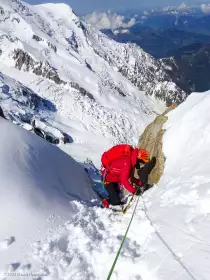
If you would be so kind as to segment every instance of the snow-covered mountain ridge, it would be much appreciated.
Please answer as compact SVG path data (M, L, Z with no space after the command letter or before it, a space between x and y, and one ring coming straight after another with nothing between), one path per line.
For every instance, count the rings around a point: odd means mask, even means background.
M0 37L1 43L1 64L12 67L35 74L35 75L48 78L59 84L63 84L73 82L84 88L92 94L92 90L86 79L81 84L81 71L86 76L95 76L95 91L104 93L104 87L119 94L128 95L127 91L119 80L121 77L120 73L127 78L136 86L141 90L162 100L168 104L172 102L180 102L185 98L185 94L177 87L172 82L164 70L163 65L155 60L141 49L136 46L129 44L120 44L113 41L101 33L81 21L73 12L70 7L64 4L46 4L35 6L31 6L23 2L17 0L13 1L10 0L1 2L0 15L1 13L0 29L1 33ZM114 71L115 77L112 74Z
M98 145L93 139L102 138L106 143L106 147L119 142L127 142L136 144L139 134L153 117L155 112L163 111L166 105L174 102L178 103L184 100L186 96L170 79L166 74L164 64L157 61L137 46L130 44L119 44L80 20L68 5L62 4L46 4L33 6L18 0L5 1L0 2L0 67L2 87L5 80L7 86L9 77L11 87L18 86L17 80L21 86L40 97L50 105L51 110L41 107L32 112L27 111L25 107L11 112L13 106L7 107L5 97L1 96L1 105L6 115L15 115L16 122L31 124L35 117L38 126L54 134L53 129L57 130L56 135L66 134L73 138L73 142L77 145L87 144L86 137L94 146ZM19 102L19 108L24 104ZM29 124L28 129L32 130Z
M97 197L92 188L92 183L89 178L83 167L72 158L53 145L32 134L0 117L1 136L0 143L0 171L1 183L0 214L1 218L0 231L0 279L10 279L9 272L14 272L17 268L20 276L29 273L31 265L24 263L20 264L25 253L32 244L39 239L47 236L78 211L76 206L73 202L76 199L81 200L90 205L92 199L96 200ZM25 279L36 279L31 275L25 275ZM13 279L20 279L18 274L14 274ZM8 277L3 273L7 271Z

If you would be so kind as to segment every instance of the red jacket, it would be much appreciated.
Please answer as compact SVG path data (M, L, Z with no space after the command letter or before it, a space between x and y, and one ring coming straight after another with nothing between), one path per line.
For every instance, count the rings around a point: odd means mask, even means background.
M130 158L127 157L121 158L112 162L109 167L109 170L106 176L106 182L116 182L121 184L130 192L135 194L136 190L132 185L130 181L131 181L131 177L133 173L134 168L136 164L137 158L138 149L134 149ZM136 178L133 178L134 183L137 185L141 186L142 184L141 180L137 180Z

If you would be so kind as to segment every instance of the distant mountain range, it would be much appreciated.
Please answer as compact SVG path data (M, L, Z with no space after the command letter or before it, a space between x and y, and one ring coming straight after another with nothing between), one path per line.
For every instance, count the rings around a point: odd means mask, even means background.
M210 89L210 43L198 43L196 44L192 44L171 52L172 57L163 59L163 60L167 66L171 67L171 70L168 70L169 75L170 75L175 83L188 93L194 91L201 92L206 91Z
M101 30L107 35L117 41L125 43L130 42L136 44L155 57L160 58L167 57L169 52L183 47L189 44L200 43L210 43L210 15L205 15L200 12L194 12L190 11L181 13L172 9L150 13L148 12L136 16L136 24L128 28L120 28L113 30Z
M33 6L18 0L4 0L0 4L0 105L6 118L27 129L34 132L52 143L61 144L68 142L87 143L81 136L81 128L84 129L84 138L95 139L97 134L110 143L126 143L139 137L139 128L144 126L156 112L162 112L165 108L173 103L180 103L185 100L187 94L173 82L166 69L166 64L154 58L139 47L132 44L121 44L112 40L99 31L93 28L81 20L67 4L45 4Z
M137 24L127 30L119 29L114 31L110 30L103 30L104 33L116 41L125 43L127 42L136 44L142 48L156 58L162 58L171 55L173 56L173 51L190 44L201 43L210 43L210 36L207 35L190 32L184 30L174 29L156 30L149 27L143 26Z
M164 30L171 29L175 29L184 30L189 32L193 32L208 35L210 35L210 15L206 15L198 13L190 14L192 13L186 13L182 14L176 13L174 14L161 14L145 16L138 24L137 22L137 29L141 26L145 26L158 30L162 29Z
M136 24L129 28L125 29L121 28L116 30L103 30L103 32L116 41L126 43L131 42L136 44L142 48L146 52L150 54L165 64L167 73L176 85L187 93L191 93L193 91L205 91L210 89L210 16L192 13L173 13L173 10L165 13L156 13L146 15Z

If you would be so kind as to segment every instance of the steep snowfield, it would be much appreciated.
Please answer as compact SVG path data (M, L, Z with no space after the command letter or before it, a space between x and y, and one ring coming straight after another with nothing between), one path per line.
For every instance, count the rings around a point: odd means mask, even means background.
M78 129L77 136L81 130L77 127L82 127L92 134L93 139L97 132L99 138L106 137L108 144L116 142L136 142L139 133L153 116L155 112L164 110L166 103L179 102L185 99L186 95L173 83L164 70L164 66L138 47L130 44L120 44L112 40L79 19L68 5L62 4L46 4L33 6L18 0L5 0L0 2L0 70L4 76L7 76L20 83L41 97L51 102L55 108L54 113L47 116L48 124L58 128L59 124L63 125L66 133L72 130L70 124ZM37 114L36 118L44 117Z
M163 64L157 61L137 46L129 44L119 44L80 20L68 5L58 4L31 5L19 0L5 0L0 3L0 104L8 118L30 129L30 125L35 118L41 128L45 128L59 138L62 133L69 135L74 144L60 147L81 161L85 159L79 154L85 154L87 158L92 158L93 153L101 154L106 149L115 143L124 142L136 144L140 133L154 117L156 112L163 112L167 103L180 102L187 96L172 81L165 71ZM30 104L26 103L29 95L31 99ZM19 103L19 93L22 97ZM99 164L99 160L94 163Z
M210 247L209 238L210 230L209 226L210 220L210 179L209 175L210 161L209 135L210 129L210 115L208 105L210 101L210 91L202 94L194 93L179 107L169 114L169 119L166 125L167 131L164 138L164 150L166 158L166 167L164 175L159 184L145 194L140 200L135 217L117 264L111 279L120 280L166 280L170 279L187 280L208 280L210 275L209 260ZM27 257L20 260L16 257L16 262L20 263L20 267L14 268L15 272L25 273L21 266L26 269L26 264L31 264L27 268L29 273L41 275L39 279L47 280L92 279L106 279L132 214L133 206L125 216L111 211L85 205L78 202L70 202L70 206L64 204L64 208L71 209L69 220L62 224L56 232L52 232L47 238L39 239L29 248ZM7 239L16 232L11 233L1 238ZM23 276L16 279L25 279ZM3 241L5 246L8 241Z
M142 98L138 99L137 93L132 97L125 100L119 97L107 96L107 100L101 105L88 99L77 92L70 94L68 89L62 88L54 86L54 90L46 91L49 85L47 81L45 85L42 84L42 89L45 93L44 97L40 97L36 92L38 92L36 86L33 91L28 87L7 76L0 73L0 105L3 109L6 116L16 123L31 128L30 124L34 119L43 126L46 126L49 131L62 131L68 134L72 138L73 144L61 145L60 147L81 161L87 158L95 159L92 154L100 154L114 143L125 142L136 144L140 133L149 121L153 118L154 114L149 108L148 100L142 101ZM100 158L98 157L96 162L99 167L99 162Z
M209 172L210 168L210 114L209 110L210 92L204 93L194 93L182 104L175 110L169 114L169 119L166 125L167 132L164 138L164 152L166 156L166 167L164 175L156 189L152 190L145 198L149 216L158 232L161 236L154 234L148 249L143 258L149 265L149 269L156 272L157 279L168 279L173 277L173 279L186 280L190 279L205 280L209 279L210 274L209 261L210 246L209 239L210 229L209 225L210 221L210 176Z
M101 153L114 143L125 142L136 144L140 133L153 118L156 111L165 109L165 103L184 100L185 96L168 78L162 65L134 45L118 44L80 21L70 8L63 4L48 4L33 6L17 0L1 0L0 7L0 105L9 119L18 124L30 128L31 121L35 119L40 125L57 134L64 132L71 136L73 143L59 147L81 162L91 159L99 166ZM65 280L101 280L106 278L130 219L132 210L125 216L93 206L98 203L90 185L91 181L80 164L55 147L28 132L0 119L1 136L0 141L0 176L1 180L0 211L0 271L2 279ZM209 231L209 202L210 198L209 181L210 153L209 149L210 116L208 108L210 92L201 94L193 94L183 104L170 114L166 127L167 131L164 140L164 148L166 159L166 171L159 185L145 194L138 207L138 212L135 218L113 275L114 280L168 280L209 279L209 246L208 241ZM12 272L15 276L7 277L6 272ZM152 95L150 99L142 90ZM149 211L146 217L144 205ZM85 203L75 202L75 198Z
M51 231L55 229L74 214L78 212L78 208L74 203L70 204L70 201L77 200L82 201L88 205L93 205L92 200L96 199L96 196L92 189L92 184L82 166L56 147L51 145L37 136L18 127L1 118L0 119L1 134L0 141L0 176L1 180L0 211L1 222L0 223L0 267L1 277L3 269L11 271L18 267L21 271L27 263L20 263L24 255L28 250L29 244L49 235ZM27 273L27 269L30 265L25 268Z
M113 53L111 49L112 43L117 45L101 34L96 32L89 27L85 27L69 6L62 4L48 4L32 6L20 1L2 1L0 6L2 21L0 21L0 58L1 84L0 97L1 105L6 114L18 123L30 123L35 118L51 128L58 129L70 135L74 143L67 148L69 154L77 155L76 149L83 149L87 157L91 156L90 150L98 150L99 152L117 142L129 142L136 143L140 132L154 116L154 111L163 110L165 106L160 100L160 106L157 106L157 100L150 100L147 96L117 71L116 63L120 57L120 64L124 63L118 50ZM34 93L45 100L44 104L48 102L48 106L41 107L38 103L34 111L30 110L33 104L28 108L20 102L12 109L12 104L16 104L19 97L14 89L24 87L26 92ZM10 106L8 106L8 98L10 98ZM145 60L148 55L144 54ZM123 45L119 48L123 50ZM140 49L136 51L141 53Z

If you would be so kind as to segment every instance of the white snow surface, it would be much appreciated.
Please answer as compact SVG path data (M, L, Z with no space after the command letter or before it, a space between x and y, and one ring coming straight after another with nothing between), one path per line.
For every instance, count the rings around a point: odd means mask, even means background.
M164 102L149 98L118 71L125 63L126 59L133 55L132 61L135 65L135 59L142 62L142 69L154 63L154 59L139 48L117 43L81 21L67 4L46 4L33 6L18 0L6 0L0 2L0 8L2 15L2 21L0 21L0 69L1 93L6 85L8 96L15 92L16 87L25 87L45 100L49 101L54 108L50 110L40 108L33 113L37 120L42 119L50 130L54 129L62 131L70 135L73 140L73 144L63 148L74 156L78 155L77 149L82 150L86 157L91 157L92 149L101 151L116 143L124 142L136 144L140 133L154 116L156 112L165 110ZM12 115L12 119L19 123L24 119L31 120L30 108L21 104L16 105L18 97L13 95L10 101L6 98L0 99L2 108L6 115ZM45 77L37 75L32 71L42 64L41 69L55 72L64 83L58 84ZM36 65L26 65L25 60L20 70L17 66L14 54L16 50L20 50L31 57ZM128 72L133 72L133 66L128 66ZM139 75L139 79L145 79L147 75ZM73 84L81 88L75 88ZM95 162L99 166L99 161Z
M49 236L50 232L72 216L74 214L78 212L74 206L69 204L71 201L78 200L91 206L91 201L96 199L96 195L92 188L92 184L83 167L72 158L57 148L35 135L1 118L0 119L1 134L0 145L0 175L1 181L0 214L1 219L0 228L0 269L2 277L3 269L10 270L12 264L18 263L21 270L21 259L22 255L30 244L45 236Z
M1 154L5 155L0 167L1 177L6 183L3 189L3 194L0 199L4 206L2 210L6 217L16 217L14 221L3 219L11 225L11 229L1 222L1 249L0 253L5 264L2 269L2 274L12 272L23 276L18 276L14 279L27 279L26 274L30 275L28 279L59 280L80 279L106 279L129 222L134 208L134 204L125 216L110 210L105 210L90 204L80 202L80 197L75 201L70 200L70 204L66 195L67 188L77 196L77 190L81 190L83 198L84 189L88 190L84 197L94 197L88 186L85 174L79 165L57 148L50 145L32 134L1 120L1 125L9 138L5 136L1 140ZM169 115L169 119L165 126L166 130L163 147L166 158L166 166L164 174L159 184L149 191L141 198L129 233L111 279L118 280L151 280L164 280L173 279L184 280L197 279L208 280L210 275L209 260L210 246L209 242L210 226L210 179L209 175L210 161L209 134L210 130L210 115L208 105L210 101L210 92L193 94L182 104ZM37 237L35 242L29 242L30 246L25 252L23 244L20 249L27 254L20 257L17 247L19 242L25 244L28 232L33 231L37 227L45 227L48 211L56 216L62 213L66 219L63 223L59 221L60 226L49 232L41 232L44 237ZM17 204L20 208L14 214L11 210ZM24 230L15 226L19 223L24 224ZM12 143L15 135L15 147L8 143ZM54 222L54 218L49 222L51 226ZM10 255L13 249L16 255ZM42 208L46 207L46 213ZM63 181L61 185L59 179ZM7 277L2 279L11 279Z
M133 206L125 216L98 208L99 203L91 187L92 182L78 161L83 162L90 158L99 167L101 153L112 145L120 142L136 144L140 133L155 116L154 111L163 110L164 104L153 96L150 99L117 71L127 62L129 75L134 73L136 61L141 61L143 66L156 67L157 74L161 79L163 72L151 57L135 46L116 43L97 31L82 23L69 6L62 4L47 4L32 6L17 0L1 0L0 7L2 21L0 21L0 105L9 119L26 127L31 119L36 118L38 123L57 135L61 132L69 133L74 143L57 147L46 142L35 135L0 118L1 135L0 140L0 176L1 180L0 211L0 279L64 280L98 280L106 279L132 214ZM147 192L140 200L135 217L112 277L113 280L189 280L209 280L210 271L209 266L210 245L208 241L210 232L209 224L210 204L210 179L209 175L210 159L209 137L210 133L210 115L208 107L210 96L210 92L193 94L181 105L169 114L163 146L166 159L165 173L157 187ZM37 64L33 67L23 64L21 70L15 68L14 52L17 48L27 53ZM59 84L45 77L36 75L33 71L41 64L44 70L54 70L65 83ZM163 88L174 90L174 83L159 80L153 85L157 90ZM99 181L95 173L91 170L94 180ZM147 81L146 75L140 75L140 79ZM73 87L72 83L79 85L80 89Z
M98 167L100 161L91 155L95 152L102 153L102 151L117 143L130 143L136 145L139 135L154 117L155 113L165 111L165 101L180 94L178 88L165 73L164 65L135 45L117 43L81 20L67 4L53 4L31 5L19 0L1 0L0 5L1 20L0 25L0 105L7 116L15 122L29 128L28 124L34 117L41 128L45 127L47 131L52 132L56 137L60 137L62 131L72 138L72 145L60 147L81 161L85 160L80 154L92 159ZM31 107L27 103L27 98L22 97L25 103L19 102L19 96L16 92L15 88L23 88L37 95L43 99L44 103L48 102L48 106L37 106L31 113ZM151 93L149 98L140 88ZM160 100L156 97L158 91Z

